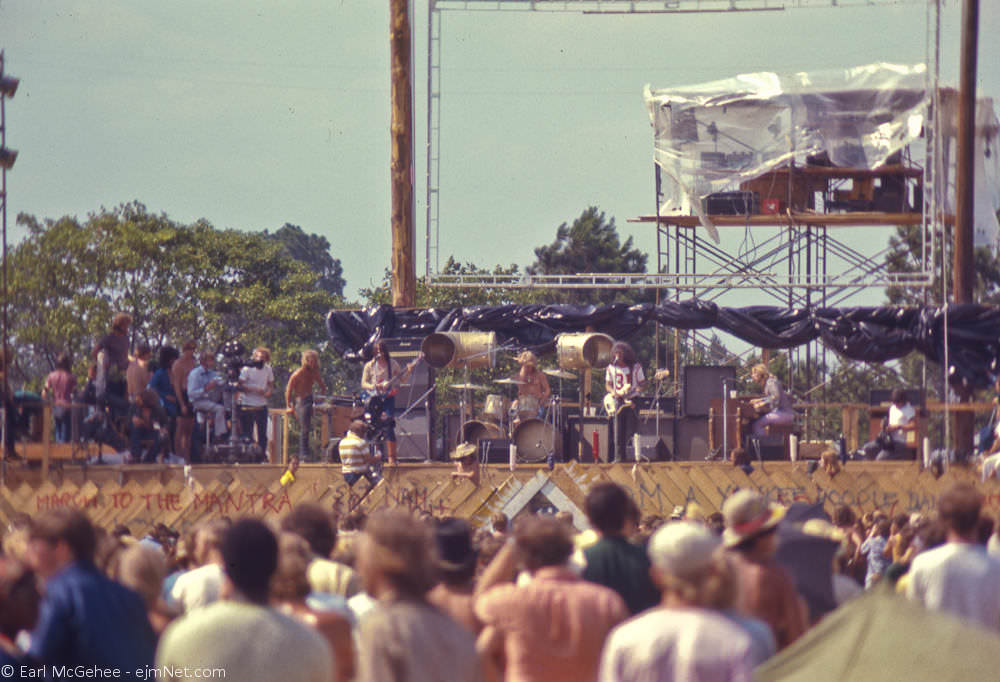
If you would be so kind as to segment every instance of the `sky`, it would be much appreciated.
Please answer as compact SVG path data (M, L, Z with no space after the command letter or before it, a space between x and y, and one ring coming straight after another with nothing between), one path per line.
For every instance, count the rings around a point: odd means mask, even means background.
M359 300L358 290L378 284L390 262L389 0L171 0L156 3L131 0L0 0L0 49L5 50L7 74L22 79L15 98L7 102L7 145L20 153L8 179L8 235L12 245L24 236L14 219L21 211L43 219L86 214L135 200L183 224L205 219L220 229L275 230L288 222L326 237L343 265L348 299ZM926 61L928 50L927 11L923 3L904 3L762 12L609 16L515 11L446 11L441 20L440 250L432 255L432 271L450 255L483 267L534 262L533 248L552 242L559 223L570 222L589 206L597 206L656 263L655 228L626 220L654 212L652 133L641 96L644 84L659 88L697 83L755 71L795 72L848 67L880 61L910 64ZM418 276L424 276L427 4L414 0L416 257ZM1000 96L1000 3L980 0L979 96ZM942 76L957 85L960 1L943 2ZM873 241L870 231L855 237L863 244Z

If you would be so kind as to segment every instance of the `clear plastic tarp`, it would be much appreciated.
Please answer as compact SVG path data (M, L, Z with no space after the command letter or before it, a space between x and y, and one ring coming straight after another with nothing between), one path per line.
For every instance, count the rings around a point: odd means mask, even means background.
M823 162L846 168L875 169L925 133L930 100L925 66L879 63L847 69L783 75L769 72L746 74L708 83L665 89L645 88L644 98L655 135L654 159L664 173L662 214L696 214L712 236L717 239L715 230L702 208L702 199L713 193L739 190L740 184L790 163L805 165L808 157L826 157ZM996 118L990 101L982 101L977 114L976 187L976 243L996 245L998 234L995 212L1000 205L1000 167L996 145ZM946 191L954 177L954 134L945 122L942 133L945 181L939 187L939 200L947 212L953 212L953 192ZM955 121L954 97L942 99L943 122Z

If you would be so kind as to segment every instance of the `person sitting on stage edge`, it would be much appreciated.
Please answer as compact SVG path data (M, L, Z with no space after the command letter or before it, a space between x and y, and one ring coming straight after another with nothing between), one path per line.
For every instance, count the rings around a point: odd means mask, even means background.
M285 395L287 414L294 414L300 425L299 448L298 454L301 461L307 461L309 457L309 434L313 412L313 386L318 384L322 391L326 391L325 384L320 373L319 358L318 353L314 350L307 350L302 352L301 366L290 377L286 387Z
M751 403L753 407L759 410L766 410L766 413L752 422L752 435L761 436L767 434L767 427L774 425L789 425L794 423L795 419L791 398L783 389L778 378L770 374L765 364L761 363L752 367L752 380L763 387L765 393L762 397L754 399Z
M378 483L379 475L371 469L373 458L370 453L369 443L365 439L368 427L363 420L353 420L349 426L347 434L340 442L338 447L340 456L342 475L349 486L353 486L363 476L372 487Z
M373 347L374 357L364 365L361 387L364 391L381 396L383 400L383 418L390 420L395 416L395 397L392 391L394 383L408 380L420 356L405 368L401 368L398 362L392 359L387 343L383 340L378 340ZM395 465L397 461L397 442L394 426L390 425L385 431L386 454L388 465Z
M526 350L515 358L520 365L520 370L513 378L517 383L518 397L511 406L511 410L515 417L515 422L519 422L522 418L543 417L546 404L551 394L547 378L543 372L539 371L537 357L533 352Z
M637 428L638 416L632 399L639 394L645 385L645 377L641 364L637 362L634 351L628 343L620 341L614 344L611 350L612 362L606 368L606 386L605 408L609 415L609 445L613 452L609 460L615 462L623 461L628 443Z
M475 485L479 485L479 468L476 456L478 449L476 445L471 443L461 443L451 452L450 457L456 464L456 470L452 472L452 478L467 478Z
M891 404L882 431L876 439L862 446L860 454L869 459L883 460L902 459L906 454L906 438L907 432L913 432L916 428L916 410L908 401L905 391L901 389L894 389L891 398Z

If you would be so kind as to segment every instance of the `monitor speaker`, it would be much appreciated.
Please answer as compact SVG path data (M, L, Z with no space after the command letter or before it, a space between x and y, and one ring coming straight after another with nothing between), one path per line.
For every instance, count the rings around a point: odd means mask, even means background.
M708 417L686 417L678 421L677 430L677 436L676 459L681 460L703 460L709 455Z
M684 367L684 412L685 416L707 417L709 413L710 401L714 398L721 398L723 394L723 380L731 380L736 378L736 367L727 366L690 365Z

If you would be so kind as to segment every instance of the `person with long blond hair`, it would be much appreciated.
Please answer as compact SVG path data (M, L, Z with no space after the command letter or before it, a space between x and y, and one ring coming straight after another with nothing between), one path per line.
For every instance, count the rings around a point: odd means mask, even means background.
M318 385L321 391L326 392L326 387L320 372L319 357L316 351L311 349L302 352L301 365L290 377L285 392L285 399L288 414L294 414L300 425L299 448L299 457L301 461L306 461L309 455L309 434L314 405L313 390L314 386Z

